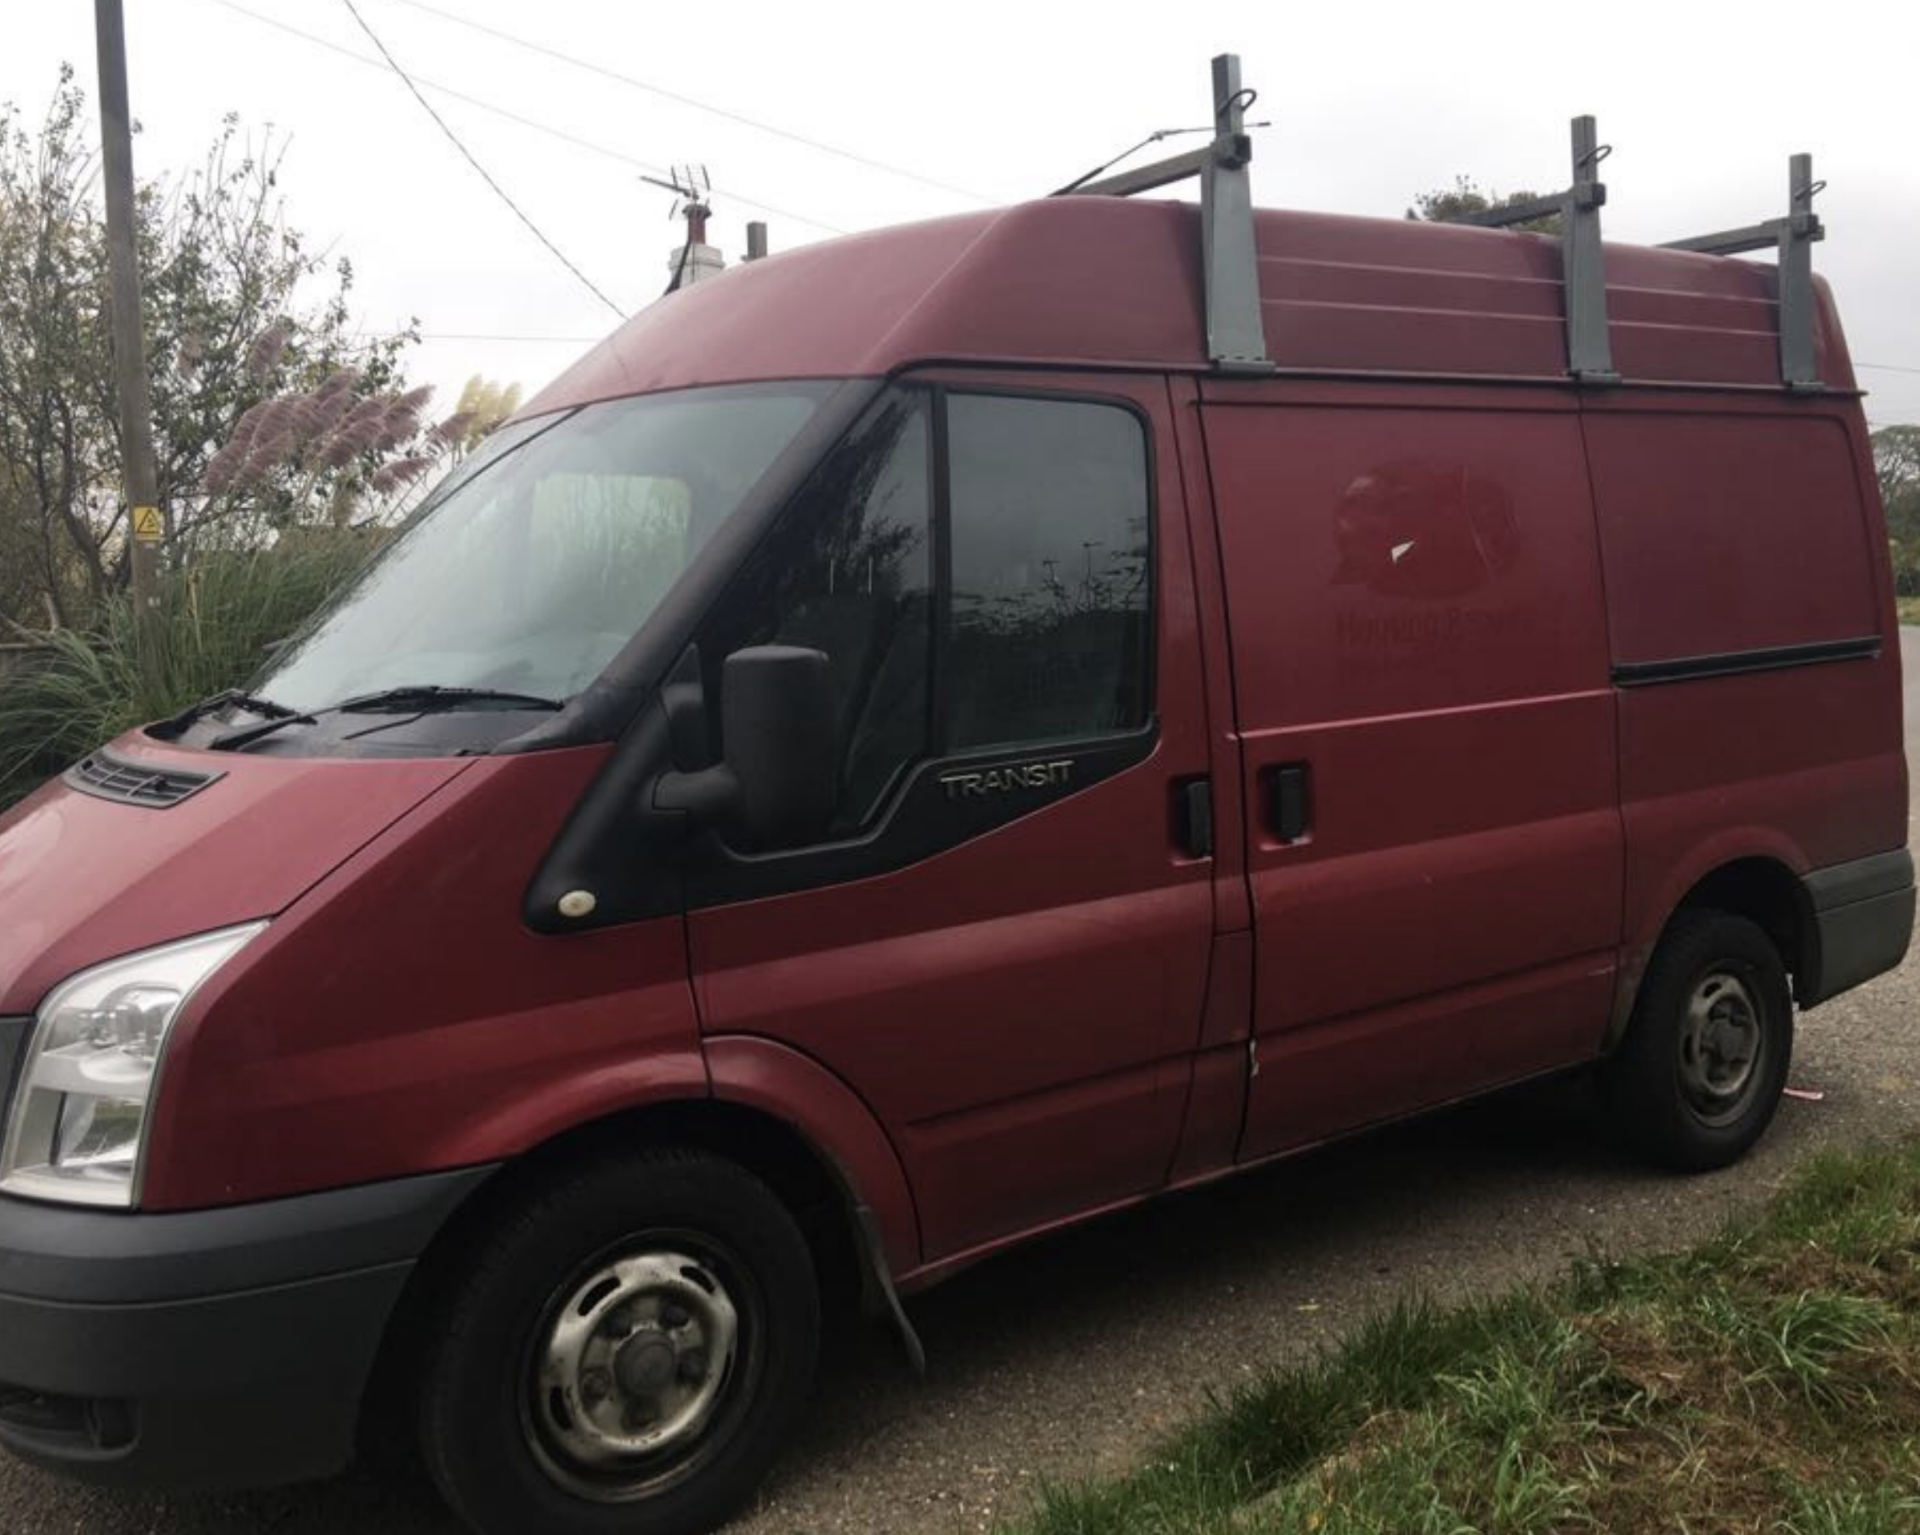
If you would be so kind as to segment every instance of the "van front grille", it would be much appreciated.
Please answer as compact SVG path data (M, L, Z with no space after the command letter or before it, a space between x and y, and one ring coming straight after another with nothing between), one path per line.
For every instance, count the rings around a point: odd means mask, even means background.
M66 773L65 781L71 788L101 798L153 808L167 808L179 803L216 781L220 775L155 769L121 760L103 751L88 756Z

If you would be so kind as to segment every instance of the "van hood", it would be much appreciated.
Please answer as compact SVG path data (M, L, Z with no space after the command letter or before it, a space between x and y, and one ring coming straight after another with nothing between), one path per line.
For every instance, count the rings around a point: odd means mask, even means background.
M93 794L56 778L0 819L0 1016L29 1014L65 977L104 960L191 935L276 915L392 824L478 759L367 759L256 757L170 749L135 731L90 760L132 770ZM212 779L175 803L161 805L111 796L141 782L141 772L202 775Z

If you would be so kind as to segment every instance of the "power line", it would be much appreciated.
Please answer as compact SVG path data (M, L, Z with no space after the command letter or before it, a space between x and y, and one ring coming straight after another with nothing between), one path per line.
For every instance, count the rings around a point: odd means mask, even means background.
M412 83L565 143L637 169L670 177L670 168L649 162L417 74L411 77ZM261 14L231 0L211 0L216 5L369 67L385 70L381 61L268 15ZM836 235L848 234L849 230L720 186L711 190L735 203Z
M582 272L539 227L478 160L428 100L361 15L353 0L342 0L345 7L391 68L448 139L482 179L525 226L579 282L615 314L624 319L626 313Z
M1910 366L1883 364L1855 361L1853 365L1857 368L1872 371L1887 372L1920 376L1920 366Z
M409 7L579 69L842 160L990 205L1001 201L969 189L803 135L635 77L541 43L471 19L422 0L396 0Z

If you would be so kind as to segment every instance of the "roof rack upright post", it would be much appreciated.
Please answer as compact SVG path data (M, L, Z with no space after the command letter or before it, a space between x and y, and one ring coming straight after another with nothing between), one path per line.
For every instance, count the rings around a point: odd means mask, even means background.
M1789 206L1786 216L1738 229L1664 243L1664 248L1724 256L1737 255L1773 246L1778 251L1777 298L1780 369L1783 384L1791 390L1816 391L1824 388L1816 369L1814 326L1817 305L1812 279L1811 246L1826 235L1812 201L1826 184L1813 179L1811 154L1794 154L1789 160Z
M1596 118L1584 114L1572 120L1573 183L1567 196L1563 228L1563 275L1567 316L1569 374L1582 381L1600 383L1618 381L1611 355L1600 211L1606 200L1606 190L1598 175L1598 166L1610 150L1597 142Z
M1133 196L1197 176L1201 179L1202 266L1208 355L1215 368L1228 372L1269 373L1276 367L1268 355L1262 313L1254 216L1248 170L1253 148L1243 118L1258 93L1242 87L1239 56L1225 53L1212 60L1214 104L1213 139L1203 148L1110 176L1076 182L1052 195ZM1151 143L1169 135L1164 131L1148 138Z
M1778 251L1778 292L1782 381L1791 389L1818 389L1822 386L1816 369L1814 345L1815 296L1812 278L1812 243L1825 235L1812 201L1822 186L1813 179L1811 154L1801 153L1790 156L1789 173L1790 191L1788 216L1780 224Z
M1505 227L1547 216L1560 217L1568 374L1582 383L1611 383L1619 381L1611 357L1600 211L1606 201L1606 189L1597 168L1612 150L1598 143L1595 117L1584 115L1571 120L1573 182L1566 191L1458 216L1451 221L1485 227Z
M1269 372L1274 366L1267 351L1262 312L1256 233L1248 168L1252 154L1251 139L1244 127L1244 111L1253 94L1242 89L1239 56L1225 53L1212 60L1215 136L1201 173L1203 249L1209 357L1218 369L1241 372Z

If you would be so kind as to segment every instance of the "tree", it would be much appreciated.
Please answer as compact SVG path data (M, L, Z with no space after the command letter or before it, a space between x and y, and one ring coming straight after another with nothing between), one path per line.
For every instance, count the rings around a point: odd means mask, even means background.
M518 383L503 384L475 374L466 381L455 407L455 419L465 418L467 423L459 447L469 449L514 414L521 404L522 391Z
M1886 427L1874 433L1871 440L1876 470L1883 498L1890 503L1897 497L1908 495L1920 487L1920 425L1899 425Z
M182 178L140 186L137 213L160 498L171 519L166 565L177 570L198 548L254 545L278 528L328 520L386 466L378 454L362 454L318 477L260 475L245 496L207 493L211 462L249 413L274 398L314 392L332 380L349 404L405 393L400 364L414 331L362 340L350 319L351 265L321 260L286 223L278 185L282 150L269 139L253 144L229 117L198 170ZM104 221L97 203L97 171L83 95L65 68L39 132L28 133L16 108L0 105L0 616L31 627L92 625L130 578L112 373Z
M1522 190L1503 195L1491 190L1482 191L1472 177L1456 176L1453 187L1419 194L1405 215L1407 219L1441 222L1457 221L1461 216L1533 201L1543 194ZM1549 215L1524 221L1510 227L1538 233L1559 234L1561 221L1558 215Z
M1896 590L1903 596L1920 595L1920 425L1901 425L1884 428L1873 434L1871 441L1878 482L1885 508Z

